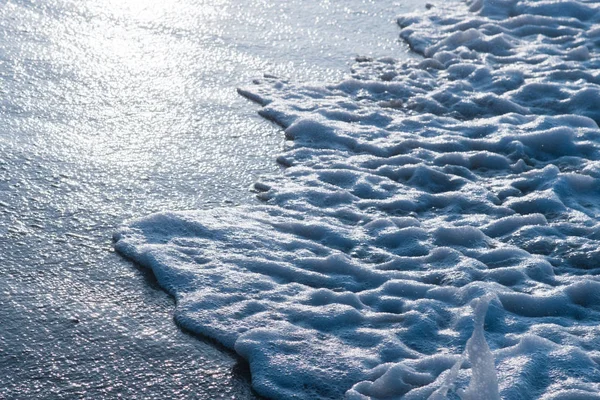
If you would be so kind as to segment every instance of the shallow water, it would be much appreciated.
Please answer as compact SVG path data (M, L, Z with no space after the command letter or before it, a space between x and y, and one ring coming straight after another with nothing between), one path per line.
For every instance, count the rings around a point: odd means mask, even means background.
M40 3L18 0L0 5L0 261L0 320L0 398L186 398L253 398L244 369L231 354L180 331L171 320L173 301L157 287L152 277L112 253L111 234L122 221L156 211L194 209L257 201L246 189L261 174L278 172L274 159L282 141L280 130L255 115L256 108L237 95L234 88L266 73L302 80L331 80L345 75L354 55L405 56L406 47L398 43L394 16L413 7L404 2L314 2L295 0L276 6L266 1L79 1L57 0Z

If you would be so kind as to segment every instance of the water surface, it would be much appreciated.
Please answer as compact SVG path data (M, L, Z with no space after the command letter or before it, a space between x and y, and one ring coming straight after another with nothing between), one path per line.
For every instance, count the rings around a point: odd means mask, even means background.
M0 274L0 398L217 398L253 398L243 366L230 353L180 331L171 321L173 302L155 285L152 277L113 253L110 235L125 220L158 211L206 208L256 202L247 188L260 174L279 173L274 160L282 139L280 130L256 116L255 107L237 95L234 88L266 73L298 80L333 80L345 75L355 55L403 56L407 49L398 43L394 16L412 7L404 2L347 1L219 1L51 0L39 3L17 0L0 4Z

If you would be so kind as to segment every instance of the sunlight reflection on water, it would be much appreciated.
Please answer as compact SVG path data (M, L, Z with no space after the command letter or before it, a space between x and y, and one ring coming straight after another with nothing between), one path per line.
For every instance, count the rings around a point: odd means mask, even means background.
M253 106L236 94L235 88L266 72L299 80L336 80L345 74L355 54L402 56L407 49L398 45L394 16L408 7L404 3L365 1L333 2L293 1L95 0L52 0L41 2L12 0L0 5L0 252L2 256L0 299L0 398L112 398L119 395L129 398L215 398L215 392L232 399L253 397L231 355L178 331L171 321L172 303L146 275L112 253L111 234L123 220L156 211L191 209L256 201L246 189L259 174L278 172L274 159L282 139L279 129L257 117Z

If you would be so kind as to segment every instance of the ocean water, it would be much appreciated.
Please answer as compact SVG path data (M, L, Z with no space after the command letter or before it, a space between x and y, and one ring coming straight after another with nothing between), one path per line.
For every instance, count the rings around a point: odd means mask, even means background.
M470 0L463 3L434 2L423 10L399 16L400 36L420 58L359 57L348 76L323 83L298 82L294 77L267 76L241 87L239 93L262 106L260 115L282 126L286 142L277 160L283 172L262 177L253 186L263 204L182 212L166 211L126 222L115 234L117 251L153 271L160 285L177 299L176 321L187 329L216 340L248 361L254 390L265 397L292 399L600 399L600 252L600 1Z
M282 145L281 129L256 115L256 107L237 94L235 89L266 73L299 81L342 79L356 55L407 57L408 45L400 43L394 16L418 6L407 2L332 2L290 1L280 4L264 1L133 1L9 0L0 4L0 399L220 398L256 398L250 387L246 365L229 349L180 329L173 321L174 301L160 289L153 275L113 253L112 234L124 220L168 210L210 209L220 206L261 204L247 189L263 174L278 174L280 168L274 160Z

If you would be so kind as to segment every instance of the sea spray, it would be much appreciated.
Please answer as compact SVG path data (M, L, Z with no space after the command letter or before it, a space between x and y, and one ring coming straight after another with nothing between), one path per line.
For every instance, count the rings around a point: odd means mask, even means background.
M471 378L469 386L465 389L458 392L462 400L500 400L498 381L493 355L484 336L484 326L485 318L490 301L495 297L492 295L487 295L479 299L473 301L474 315L474 329L473 334L467 342L466 349L466 354L471 365Z
M473 300L472 305L474 312L474 316L473 333L467 342L465 350L459 359L445 375L442 385L428 397L428 400L443 400L447 399L447 393L455 388L459 372L466 360L470 361L471 369L471 378L469 386L465 389L459 389L458 393L462 400L500 400L498 381L493 355L484 336L484 328L485 318L490 301L496 297L492 294L488 294L478 299Z

